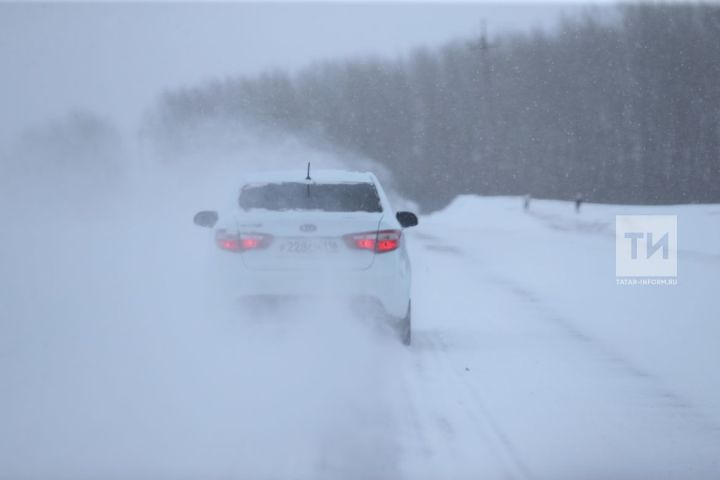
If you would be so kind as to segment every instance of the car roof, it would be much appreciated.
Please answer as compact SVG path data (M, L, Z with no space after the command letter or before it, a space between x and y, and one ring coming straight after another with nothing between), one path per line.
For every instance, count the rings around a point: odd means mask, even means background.
M326 169L311 169L310 175L312 183L374 183L374 175L369 172L363 172L346 170ZM249 174L243 176L242 180L246 183L255 183L302 182L306 181L307 170L288 170L286 171L275 171L257 172Z

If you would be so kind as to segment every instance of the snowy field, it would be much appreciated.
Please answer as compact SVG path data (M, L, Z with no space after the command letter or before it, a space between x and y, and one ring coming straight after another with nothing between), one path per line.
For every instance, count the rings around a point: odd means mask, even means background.
M414 344L409 350L364 319L352 318L341 305L307 305L266 318L252 318L224 303L202 261L208 235L190 224L192 210L209 207L190 198L180 205L159 194L151 201L114 203L58 216L39 208L29 218L3 228L0 283L0 479L56 479L499 479L720 479L720 308L717 295L720 276L720 205L669 207L625 207L586 205L578 216L569 202L535 201L527 214L518 198L461 197L443 211L421 218L421 226L408 232L414 271ZM616 286L614 275L614 215L621 213L677 214L680 245L678 286ZM16 213L6 203L1 210L7 216Z

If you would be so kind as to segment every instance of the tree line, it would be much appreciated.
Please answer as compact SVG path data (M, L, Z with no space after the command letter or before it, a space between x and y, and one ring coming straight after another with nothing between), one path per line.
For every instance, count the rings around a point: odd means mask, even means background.
M529 194L536 197L566 199L581 195L589 201L613 203L671 203L720 202L720 7L712 5L635 4L619 6L612 17L599 19L590 15L561 21L556 30L456 41L435 49L421 48L397 59L363 58L312 65L296 73L277 71L250 78L233 78L163 93L147 129L156 148L165 149L186 145L207 125L221 125L229 129L250 123L317 139L383 163L393 174L400 191L427 210L439 209L458 194L511 195Z

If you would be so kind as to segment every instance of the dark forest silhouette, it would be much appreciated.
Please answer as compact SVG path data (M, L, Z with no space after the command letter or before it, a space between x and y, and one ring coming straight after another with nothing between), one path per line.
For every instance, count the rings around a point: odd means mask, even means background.
M148 130L157 147L163 149L210 122L234 126L246 121L321 140L381 162L393 172L400 191L429 211L443 206L459 193L531 195L537 197L572 199L580 191L587 201L618 203L667 203L720 202L720 7L708 5L621 5L616 20L595 20L592 16L564 21L554 33L539 32L495 38L489 43L483 38L454 42L437 49L419 49L397 60L359 59L312 65L296 74L273 72L253 78L234 78L164 93Z

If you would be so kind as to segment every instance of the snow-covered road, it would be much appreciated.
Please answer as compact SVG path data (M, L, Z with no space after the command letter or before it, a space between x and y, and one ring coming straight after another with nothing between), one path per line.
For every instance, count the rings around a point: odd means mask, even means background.
M720 269L720 206L622 207L588 205L576 216L568 202L534 201L530 214L522 211L520 198L461 197L445 210L421 219L421 226L408 231L413 267L414 344L408 349L371 325L349 319L342 306L308 305L302 313L283 313L278 322L237 323L237 313L207 302L198 247L206 242L182 208L164 217L143 217L142 206L123 205L88 225L84 217L45 221L42 229L14 229L5 236L0 314L0 478L148 478L393 479L613 479L720 479L720 308L716 295ZM680 242L678 287L632 287L615 285L613 224L615 213L678 213ZM47 231L53 231L53 248L47 248Z
M440 214L426 218L413 236L416 340L403 371L406 404L401 437L406 439L403 470L408 478L678 479L720 477L720 341L720 311L715 294L720 274L720 263L680 254L680 285L673 287L634 287L614 285L614 212L679 213L680 234L693 248L716 248L720 243L701 243L703 238L689 239L696 226L709 242L719 233L709 222L720 211L719 207L637 208L590 205L577 217L568 202L535 202L529 215L522 212L519 198L484 199L464 197Z

